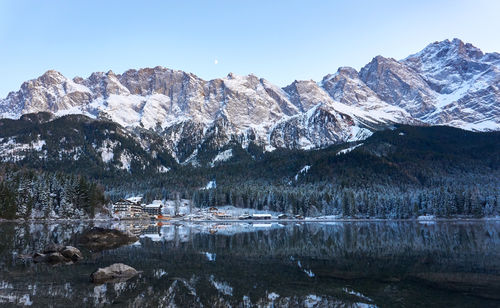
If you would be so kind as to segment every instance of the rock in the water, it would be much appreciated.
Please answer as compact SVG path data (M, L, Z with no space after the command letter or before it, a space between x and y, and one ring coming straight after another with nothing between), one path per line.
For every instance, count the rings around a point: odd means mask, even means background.
M66 258L72 260L70 261L77 261L83 259L83 256L79 249L76 248L72 246L65 246L63 250L59 252Z
M41 252L45 254L56 252L59 252L64 249L64 246L59 244L51 243Z
M33 258L33 261L37 263L44 262L46 262L47 258L47 256L45 254L41 253L35 253L32 258Z
M125 281L137 275L139 272L135 269L127 265L120 263L116 263L104 268L99 268L98 270L91 274L91 279L93 283L99 283Z
M83 256L79 249L72 246L64 246L56 244L51 244L44 249L42 253L37 252L33 256L33 261L37 263L44 262L55 264L65 262L65 263L70 262L75 262L79 260L83 259Z
M82 244L86 246L90 249L94 251L99 251L107 249L112 249L117 248L121 246L131 244L137 241L138 237L128 232L124 232L114 229L109 229L95 227L83 234L80 240Z
M46 255L46 262L56 264L54 263L69 262L70 260L65 258L60 252L53 252Z

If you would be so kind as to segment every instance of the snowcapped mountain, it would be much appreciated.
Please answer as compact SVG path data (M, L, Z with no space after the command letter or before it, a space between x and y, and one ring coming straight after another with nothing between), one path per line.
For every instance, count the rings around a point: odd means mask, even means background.
M253 75L241 76L230 74L224 78L206 81L193 74L160 67L130 70L118 75L110 71L95 73L85 79L77 77L72 80L55 71L48 71L39 78L22 83L20 91L10 93L5 99L0 100L0 117L16 119L27 113L51 112L57 117L69 114L82 114L94 118L112 120L132 132L138 129L148 129L163 137L171 155L180 163L193 159L202 145L217 151L232 141L246 148L252 143L271 151L276 148L311 149L349 141L364 139L374 131L398 123L419 125L428 124L443 124L473 130L500 130L500 53L483 54L478 48L455 39L430 44L420 52L399 61L378 56L359 71L344 66L335 73L325 76L321 82L307 81L295 81L287 87L281 88Z
M500 53L484 53L472 45L456 39L436 42L431 44L421 51L404 59L401 63L411 68L421 76L433 91L433 111L421 116L422 121L433 124L441 124L475 130L500 130Z

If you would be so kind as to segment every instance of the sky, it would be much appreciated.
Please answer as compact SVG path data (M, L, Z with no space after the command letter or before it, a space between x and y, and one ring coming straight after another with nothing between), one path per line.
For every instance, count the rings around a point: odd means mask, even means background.
M12 91L17 91L24 81L38 77L51 68L70 78L77 76L86 77L96 71L123 73L126 69L160 66L187 71L207 80L226 76L230 72L241 75L252 73L283 87L296 80L321 80L324 75L335 72L340 66L350 66L359 69L377 55L401 59L422 49L431 42L457 37L478 47L487 52L500 52L500 0L451 1L440 0L398 1L315 1L277 1L155 1L151 0L137 1L101 1L0 0L0 99Z

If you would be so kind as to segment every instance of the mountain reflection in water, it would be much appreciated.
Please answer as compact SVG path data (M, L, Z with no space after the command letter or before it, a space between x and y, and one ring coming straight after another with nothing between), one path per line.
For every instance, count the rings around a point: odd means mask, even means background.
M75 222L53 223L0 223L0 233L3 238L0 242L0 304L43 306L105 306L110 304L133 307L178 306L182 307L217 306L247 307L256 306L288 306L311 307L354 306L468 306L494 307L500 305L500 221L453 221L422 224L415 222L385 222L279 223L174 223L161 225L142 223L79 223ZM79 236L94 226L127 230L139 236L139 241L130 245L94 253L79 243ZM83 261L69 265L35 264L24 256L44 249L50 243L72 245L81 249L85 257ZM123 282L94 285L89 280L90 274L98 268L107 266L114 263L125 263L142 272L139 276Z

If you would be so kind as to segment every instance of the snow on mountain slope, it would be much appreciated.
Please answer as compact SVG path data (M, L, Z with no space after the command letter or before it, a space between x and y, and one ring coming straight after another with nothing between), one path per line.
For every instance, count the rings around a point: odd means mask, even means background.
M499 88L500 82L500 54L496 53L485 54L473 45L464 43L457 39L451 41L447 40L430 44L420 52L408 57L401 62L418 72L436 93L435 105L436 110L422 117L426 122L434 124L443 124L477 130L500 130L500 123L499 119L500 113L500 92Z
M358 73L355 69L348 67L342 67L334 74L329 74L323 78L321 85L330 96L336 101L342 104L335 104L335 108L341 112L347 113L351 113L358 118L375 124L384 123L401 123L410 124L416 122L407 111L399 107L390 105L381 100L366 84L359 79Z
M400 61L378 56L359 71L344 66L335 73L325 76L319 84L313 81L295 81L288 86L281 88L253 75L241 76L230 74L223 78L206 81L191 73L159 67L129 70L121 74L97 72L84 79L76 76L72 81L56 71L48 71L39 78L22 83L20 91L10 93L0 104L0 116L6 118L18 118L23 114L42 111L52 112L57 117L68 114L84 114L92 117L112 120L132 132L138 128L148 129L161 136L172 155L179 162L195 159L199 149L206 147L217 151L230 142L238 142L245 148L252 142L269 150L280 147L309 149L365 138L373 131L396 123L415 124L443 124L474 130L500 130L500 53L483 54L478 48L455 39L430 44L421 51Z
M311 149L325 147L332 144L341 143L349 141L365 139L371 135L371 131L365 128L360 128L348 114L341 113L321 103L310 109L306 112L291 117L277 123L270 132L270 143L273 148L286 148L293 149L297 148L306 149Z
M50 70L38 78L25 82L21 85L21 89L17 92L11 92L5 100L0 101L0 111L3 118L18 118L23 114L44 111L50 111L55 113L62 110L67 110L83 104L87 104L91 102L91 91L86 87L76 83L68 79L58 72Z
M418 118L426 114L435 110L434 104L435 94L422 77L416 72L407 66L393 59L378 56L360 70L359 77L381 100L391 105L400 107L407 111L414 117Z
M190 157L201 144L206 143L213 147L223 146L232 140L240 142L245 148L251 141L271 149L270 142L271 129L279 122L297 116L307 117L307 113L314 102L322 101L329 105L334 104L330 96L313 82L299 82L305 84L304 92L300 93L299 98L309 107L299 107L294 104L285 90L253 75L241 76L230 74L225 78L205 81L191 74L158 67L152 69L130 70L121 75L116 75L112 72L104 73L93 73L88 79L76 78L72 81L51 70L39 78L25 83L19 92L12 93L4 100L0 104L3 115L15 118L25 113L40 111L49 111L59 116L72 113L83 114L96 118L106 118L131 129L138 127L155 130L165 137L173 156L181 162ZM322 134L316 133L314 144L326 145L338 142L343 142L349 131L321 129ZM292 121L287 124L289 128L300 123ZM354 126L352 121L342 126ZM307 135L312 136L311 130Z

